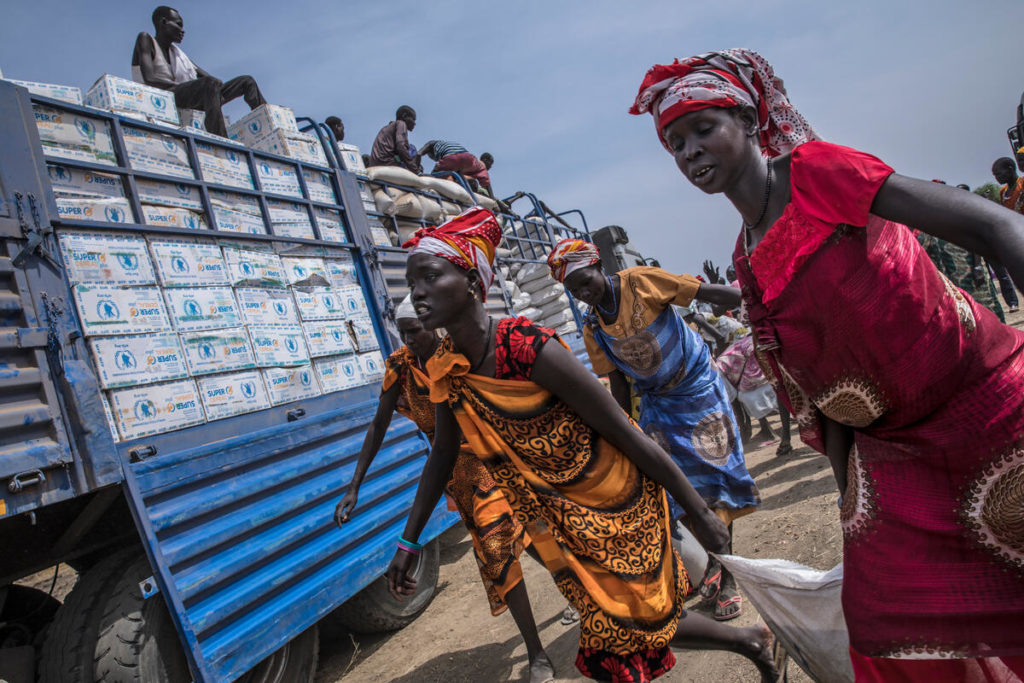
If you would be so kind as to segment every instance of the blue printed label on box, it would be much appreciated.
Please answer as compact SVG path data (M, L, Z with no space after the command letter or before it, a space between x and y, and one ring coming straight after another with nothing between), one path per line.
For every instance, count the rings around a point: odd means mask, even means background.
M181 342L191 375L209 374L255 367L255 359L244 328L239 327L230 329L181 333Z
M258 411L270 407L270 402L262 375L257 369L249 371L202 377L197 380L199 390L208 420L224 419L235 415Z
M188 374L177 336L172 333L153 334L94 338L89 343L98 373L101 386L108 389L184 378Z
M312 367L308 363L292 368L285 368L279 367L267 368L262 371L270 398L271 404L276 405L320 395L321 391Z
M72 289L85 336L115 335L171 331L171 327L159 289L155 287L125 287L90 285L77 285Z

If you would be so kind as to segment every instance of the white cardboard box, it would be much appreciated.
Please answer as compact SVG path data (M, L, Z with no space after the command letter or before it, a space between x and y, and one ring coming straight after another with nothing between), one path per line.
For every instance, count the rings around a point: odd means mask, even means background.
M360 353L379 349L379 343L376 336L371 319L367 316L349 317L348 322L355 338L357 349Z
M229 276L232 285L253 284L261 286L280 287L286 286L286 276L284 268L278 255L271 253L246 249L236 249L225 246L223 251L228 268Z
M357 357L359 361L365 383L373 383L382 381L385 373L384 360L379 352L375 351L367 353L360 353Z
M113 197L120 198L125 196L122 182L119 176L113 174L101 173L56 163L47 163L47 171L50 182L55 192L65 196L96 197Z
M347 241L344 224L339 211L315 206L313 209L317 225L322 239L326 241L337 242L343 242Z
M100 392L100 396L104 411L111 434L112 438L115 443L121 440L116 421L108 398L106 392Z
M150 245L160 282L165 287L215 286L228 284L227 269L220 249L216 244L190 240L180 240L161 238L150 238Z
M310 200L327 203L334 204L338 203L331 181L331 176L327 172L312 168L304 167L302 173Z
M254 187L247 157L242 151L197 140L195 142L199 164L204 181L213 183L252 190Z
M273 367L262 370L272 406L321 395L321 391L314 374L312 366L307 363L293 368Z
M343 143L337 143L337 150L344 169L349 172L364 177L368 174L363 162L360 150L357 146Z
M202 377L197 380L207 419L211 421L260 410L270 407L269 397L260 370L248 371Z
M177 336L172 333L93 338L89 343L102 387L108 389L140 385L183 378L188 374Z
M330 284L323 258L311 257L290 257L282 256L281 260L286 272L289 285L325 286Z
M108 165L118 165L109 128L106 121L34 103L33 108L36 123L45 154L70 159Z
M279 130L274 130L252 143L251 148L272 154L293 158L303 162L323 166L328 165L323 149L317 137L304 133Z
M97 197L70 197L57 195L55 199L59 217L66 220L78 220L113 223L133 223L131 206L127 199L114 197L105 198Z
M292 292L294 296L297 309L301 320L305 321L331 319L340 320L344 318L343 300L329 287L311 287L309 288L294 288Z
M228 126L228 137L249 146L274 130L283 130L298 133L298 128L293 111L287 107L270 104L266 104L252 110L236 122Z
M170 331L171 327L160 291L157 287L126 287L91 285L77 285L72 289L85 336L137 334Z
M350 254L343 257L332 257L325 260L325 265L330 283L334 288L342 288L350 286L359 287L358 278L355 269L354 262Z
M357 358L353 356L333 356L324 358L318 358L313 361L317 376L324 393L330 393L365 384L360 364Z
M246 369L255 367L255 360L245 328L238 327L228 329L181 333L181 343L190 374L194 376Z
M73 231L65 231L60 234L60 245L71 284L145 285L156 282L145 239L137 236Z
M208 228L204 214L190 209L155 205L143 203L142 205L144 220L147 225L181 228L196 230L204 230Z
M345 316L349 318L358 317L369 317L369 312L362 289L357 285L350 285L337 288L336 293L342 299Z
M351 353L353 349L351 338L348 328L344 321L319 320L301 323L303 328L310 356L314 358L332 355Z
M217 230L249 234L266 234L267 232L258 201L252 197L213 190L211 190L210 197Z
M304 206L295 202L267 197L266 201L271 220L272 230L275 235L308 239L315 239L315 234L309 216Z
M155 181L143 178L136 178L136 188L138 192L140 201L145 204L185 208L197 211L203 211L203 206L199 189L195 186L184 183L174 183Z
M194 380L187 379L173 382L110 391L111 406L122 437L126 440L183 428L203 423L205 418Z
M262 325L249 325L249 332L258 365L262 367L283 366L291 366L309 363L309 358L302 330L299 325L276 326Z
M177 111L180 127L187 130L193 129L205 132L205 112L200 110L178 108Z
M298 179L297 168L291 164L267 159L261 159L256 162L257 174L264 192L298 198L303 197Z
M135 169L177 177L188 178L196 177L189 162L186 144L181 137L126 125L121 128L131 167Z
M237 288L235 292L245 323L251 325L296 325L299 321L293 298L290 292L285 289L247 288Z
M6 79L15 84L24 87L28 89L30 93L49 98L59 100L77 105L83 105L81 89L77 87L62 85L33 82L10 79Z
M89 106L118 111L131 112L178 125L179 121L173 93L171 92L111 75L106 73L94 83L85 95L84 103Z
M176 329L180 332L219 329L241 326L242 322L231 287L195 287L193 288L174 288L164 290L167 307Z

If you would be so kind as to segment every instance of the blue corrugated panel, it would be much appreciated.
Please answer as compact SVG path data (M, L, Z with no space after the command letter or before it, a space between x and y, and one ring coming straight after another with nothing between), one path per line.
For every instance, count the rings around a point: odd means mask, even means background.
M339 531L332 522L334 509L353 472L367 426L376 408L376 401L366 401L339 410L133 464L127 477L137 516L147 536L165 596L182 617L182 627L203 679L222 682L236 678L278 648L283 640L299 633L384 573L406 519L427 454L426 443L409 420L396 418L360 492L359 508L352 521ZM422 538L432 538L459 519L439 506Z

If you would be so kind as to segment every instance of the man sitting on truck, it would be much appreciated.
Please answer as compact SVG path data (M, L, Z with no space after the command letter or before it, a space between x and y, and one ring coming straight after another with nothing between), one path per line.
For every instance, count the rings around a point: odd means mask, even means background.
M476 182L490 193L490 181L488 171L489 167L482 161L483 157L479 159L463 146L455 142L439 140L431 140L424 145L419 152L417 160L425 154L436 162L432 172L450 171L459 173L468 180ZM493 157L487 155L493 164Z
M339 143L343 142L345 134L344 124L340 118L336 116L330 116L325 119L325 123L334 135L337 142Z
M419 174L422 170L419 159L410 149L408 138L408 133L414 129L416 124L416 113L412 107L404 105L397 109L395 119L383 127L376 136L370 154L370 160L367 166L398 166Z
M252 76L243 75L224 82L212 76L189 59L178 45L184 37L183 20L178 11L167 6L159 6L153 11L152 18L156 33L155 38L146 32L139 33L135 45L132 60L132 76L135 81L173 92L177 107L202 110L205 114L206 131L224 137L228 136L221 108L224 103L242 95L251 110L267 103Z

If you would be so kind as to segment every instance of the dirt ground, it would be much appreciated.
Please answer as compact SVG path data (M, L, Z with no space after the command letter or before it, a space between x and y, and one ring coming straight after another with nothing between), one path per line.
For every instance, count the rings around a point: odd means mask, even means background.
M468 535L460 526L442 535L441 566L438 594L428 608L413 624L398 632L380 636L353 635L325 624L321 629L320 664L315 683L396 681L411 683L433 682L468 683L528 680L525 649L510 614L491 617L479 578ZM794 453L781 458L775 456L775 445L747 449L747 467L760 488L763 504L757 512L735 522L734 552L745 557L790 559L819 569L829 569L841 560L841 539L835 485L826 459L805 446L794 436ZM574 668L579 626L566 627L558 623L565 604L545 569L524 555L524 575L543 643L554 664L560 682L585 680ZM677 652L677 666L659 681L670 683L715 681L742 682L759 680L754 666L739 656L724 652ZM52 594L62 600L76 580L74 571L62 564ZM52 568L19 582L48 591L55 576ZM742 626L756 623L758 618L751 604L745 603L742 616L730 623ZM804 683L811 680L795 664L790 664L789 681ZM1024 329L1024 311L1008 316L1008 323ZM697 601L692 598L687 607L694 608Z

